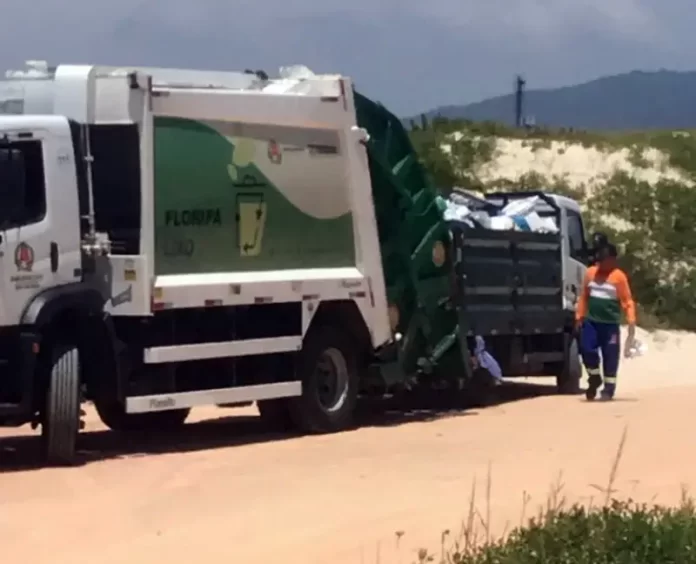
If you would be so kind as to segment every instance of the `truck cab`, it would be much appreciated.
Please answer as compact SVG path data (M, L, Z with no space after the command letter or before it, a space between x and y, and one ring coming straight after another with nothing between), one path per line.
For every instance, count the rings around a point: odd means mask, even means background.
M24 423L41 424L49 459L64 459L66 444L71 455L79 426L81 380L79 350L85 347L90 330L101 317L105 298L99 291L105 286L94 277L93 260L86 259L81 206L85 192L79 193L80 152L76 150L76 129L66 117L53 115L19 116L0 116L0 425L19 425Z
M27 304L38 294L47 289L80 281L81 259L80 213L76 189L76 168L73 141L68 120L57 116L0 116L0 174L2 190L0 212L0 328L21 325Z

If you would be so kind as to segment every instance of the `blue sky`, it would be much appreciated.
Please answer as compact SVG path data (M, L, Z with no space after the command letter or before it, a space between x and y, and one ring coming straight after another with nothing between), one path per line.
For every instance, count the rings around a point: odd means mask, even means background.
M51 64L63 62L185 67L242 70L248 67L265 69L272 75L280 65L304 64L316 71L340 72L353 78L361 92L378 99L400 115L408 115L440 105L471 102L511 91L516 72L525 74L530 88L566 85L633 69L696 70L696 7L692 0L634 0L294 0L111 0L24 0L4 3L0 14L0 69L22 67L24 59L48 59Z

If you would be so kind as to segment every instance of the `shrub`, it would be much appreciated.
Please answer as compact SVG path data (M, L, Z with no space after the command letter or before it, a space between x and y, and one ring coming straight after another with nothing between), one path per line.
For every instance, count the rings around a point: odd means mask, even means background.
M644 311L664 324L686 330L696 330L696 302L692 299L696 292L696 231L693 227L696 223L696 190L681 183L663 180L654 185L637 181L624 173L616 173L607 183L587 204L589 212L587 216L592 229L607 231L620 248L622 265L631 276L633 293ZM628 227L618 231L601 218L608 215L617 217L625 221Z
M694 562L696 555L696 514L692 503L688 502L677 508L640 505L629 502L614 501L607 507L592 509L577 505L554 515L551 519L532 520L528 526L513 531L507 538L466 553L452 553L449 558L452 564L629 564L680 563Z

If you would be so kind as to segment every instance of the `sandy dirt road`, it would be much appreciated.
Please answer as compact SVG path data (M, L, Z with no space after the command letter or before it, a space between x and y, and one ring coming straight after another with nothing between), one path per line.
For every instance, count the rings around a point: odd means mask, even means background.
M484 490L489 463L492 477L490 508L494 530L519 523L524 491L531 496L527 513L542 502L562 470L563 494L570 499L602 498L593 485L604 485L624 427L629 432L616 486L625 495L647 501L676 502L684 483L696 488L692 425L696 393L696 335L673 335L647 339L648 355L625 363L619 386L620 398L612 404L589 404L579 398L549 396L550 388L528 383L510 387L504 393L508 401L487 409L452 413L429 411L368 414L361 429L332 436L291 438L262 432L254 411L209 409L195 412L193 420L177 442L145 439L129 444L102 430L93 412L88 414L87 433L82 437L85 465L69 469L42 469L34 464L36 442L27 429L0 431L0 544L3 561L59 564L188 563L369 563L412 562L418 546L438 547L443 529L459 530L474 479L480 508L485 515ZM405 532L397 547L396 531Z

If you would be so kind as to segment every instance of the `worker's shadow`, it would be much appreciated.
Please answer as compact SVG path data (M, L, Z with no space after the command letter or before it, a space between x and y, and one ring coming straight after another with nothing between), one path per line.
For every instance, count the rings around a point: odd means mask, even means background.
M125 435L105 430L83 432L79 437L77 466L110 459L136 457L170 453L180 453L298 439L299 434L278 429L266 424L252 412L233 409L221 409L218 418L187 424L177 431L160 433L137 433ZM554 386L521 383L503 384L490 390L490 394L475 401L466 401L466 396L443 393L413 394L381 400L361 400L358 405L355 429L347 432L353 432L365 427L386 427L403 425L411 423L433 421L445 418L476 415L478 409L498 404L530 399L554 393ZM7 472L29 471L45 467L41 457L41 441L36 434L0 438L0 474Z

